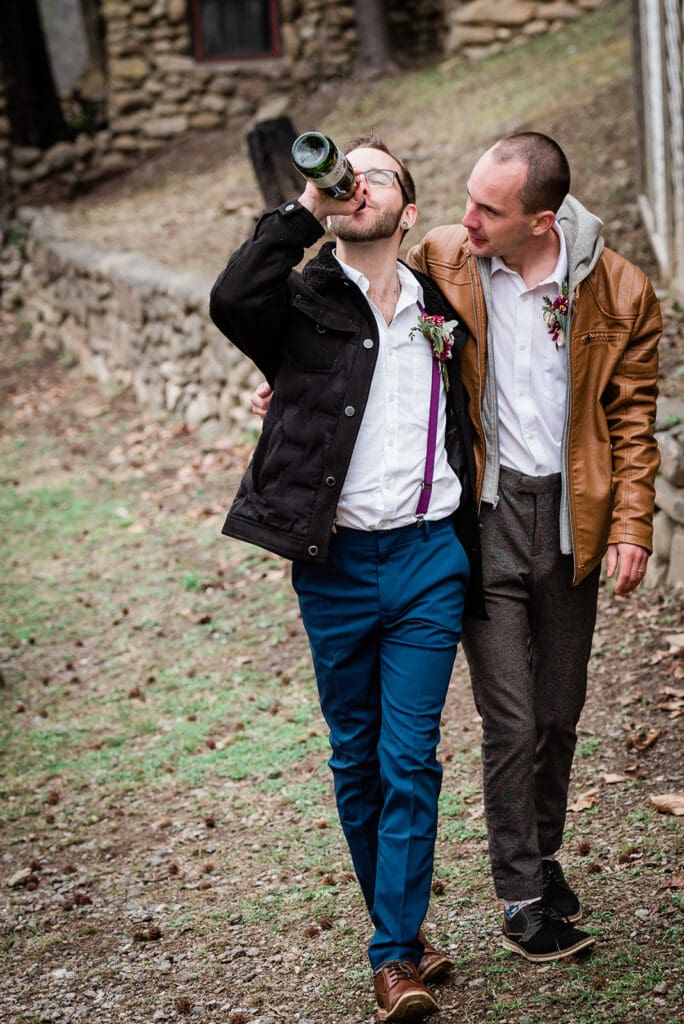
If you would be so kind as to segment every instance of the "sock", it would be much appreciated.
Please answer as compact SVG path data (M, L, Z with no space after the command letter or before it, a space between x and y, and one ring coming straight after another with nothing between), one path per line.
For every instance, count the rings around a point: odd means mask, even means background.
M505 914L508 919L512 919L519 910L528 905L541 901L541 897L536 897L530 899L515 901L504 900Z

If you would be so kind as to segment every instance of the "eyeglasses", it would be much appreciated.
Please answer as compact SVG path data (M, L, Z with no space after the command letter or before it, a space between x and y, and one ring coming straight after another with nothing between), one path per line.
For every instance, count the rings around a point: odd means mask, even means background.
M411 201L402 182L398 172L394 170L377 168L359 172L358 173L365 178L368 184L374 187L387 188L392 186L395 178L397 179L405 203L409 204Z

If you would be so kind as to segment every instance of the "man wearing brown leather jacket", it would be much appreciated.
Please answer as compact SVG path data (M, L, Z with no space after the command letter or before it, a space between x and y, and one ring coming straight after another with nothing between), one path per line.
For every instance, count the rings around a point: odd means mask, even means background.
M529 960L543 962L568 956L591 944L593 937L573 925L582 915L581 903L566 881L556 856L562 841L577 723L585 700L588 664L595 621L600 564L604 556L618 595L628 595L642 582L651 548L654 482L659 460L653 429L657 388L657 347L662 325L656 296L643 272L603 245L600 222L569 194L570 174L563 150L549 137L531 131L504 138L481 157L470 176L464 222L434 229L409 254L409 264L431 276L469 330L461 364L474 427L487 621L466 620L462 638L483 730L482 750L485 806L495 891L504 902L503 945Z

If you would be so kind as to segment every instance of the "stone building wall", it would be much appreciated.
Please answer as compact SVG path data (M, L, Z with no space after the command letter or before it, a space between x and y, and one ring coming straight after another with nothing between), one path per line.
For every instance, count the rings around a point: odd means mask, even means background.
M31 324L32 334L48 348L61 347L76 358L85 373L101 381L131 385L142 407L167 410L181 417L189 428L199 431L209 439L218 433L240 442L245 427L255 425L249 409L249 396L262 377L249 360L223 338L208 317L208 299L213 277L177 272L140 256L106 251L96 245L61 238L59 217L48 212L24 209L14 232L15 242L0 254L0 307L15 312ZM659 401L656 428L662 462L656 485L654 554L649 563L647 584L656 588L664 584L684 586L684 401L665 397Z
M353 0L280 0L282 52L280 56L255 59L198 62L194 57L188 0L102 0L107 62L107 128L92 135L81 134L72 142L59 142L48 150L9 145L9 124L0 116L0 160L6 159L11 184L19 191L47 179L67 188L82 187L102 176L122 171L141 159L144 154L188 133L232 125L241 129L247 119L281 113L292 93L314 92L321 83L348 74L353 67L357 41ZM434 51L436 40L444 35L442 0L392 0L390 11L392 34L397 47L409 49L413 59Z
M193 55L188 0L101 0L106 33L107 77L106 127L93 134L80 133L73 141L59 142L47 150L11 144L0 79L0 181L4 170L13 190L20 192L47 180L68 190L82 188L100 177L126 170L148 153L185 134L230 125L241 131L248 119L281 113L291 95L313 93L321 83L351 72L357 45L353 0L280 0L282 54L274 58L197 63ZM390 0L389 8L392 36L398 51L413 60L430 55L479 58L495 53L519 39L560 27L568 20L602 5L606 0L403 0Z

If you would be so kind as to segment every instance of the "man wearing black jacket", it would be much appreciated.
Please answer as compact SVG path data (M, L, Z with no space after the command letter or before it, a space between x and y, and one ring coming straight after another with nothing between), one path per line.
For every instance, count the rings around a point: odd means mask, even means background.
M441 771L436 757L440 719L458 643L464 609L483 615L471 446L458 357L466 335L435 285L397 260L401 239L416 220L415 189L409 172L377 136L365 136L346 147L358 182L351 200L332 200L309 183L300 197L261 217L253 236L233 256L211 292L211 316L222 332L260 368L275 392L257 448L222 530L293 560L292 578L310 643L323 714L330 729L331 759L338 813L375 931L368 948L380 1021L413 1020L439 1009L425 983L449 966L449 959L429 944L421 928L430 895ZM298 273L294 269L307 249L321 238L325 220L336 236Z

